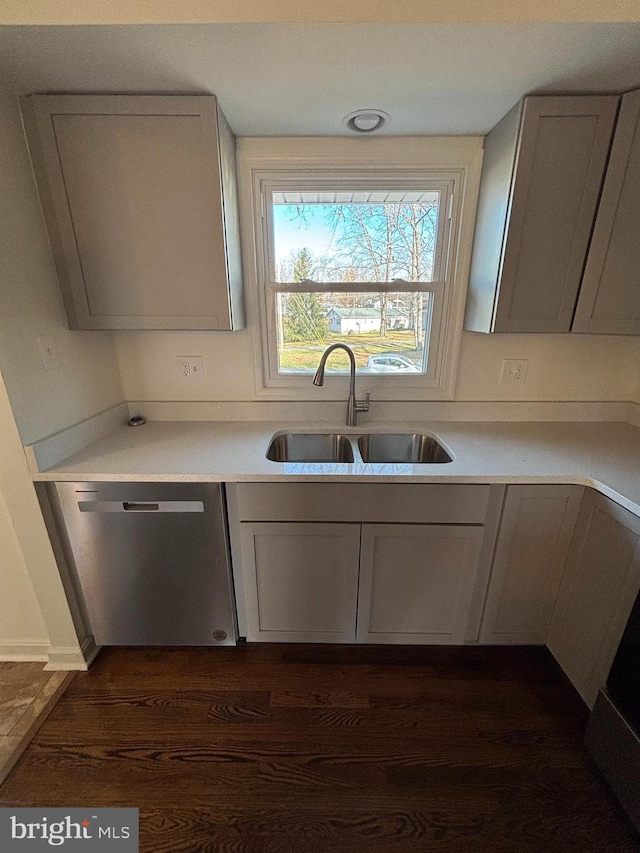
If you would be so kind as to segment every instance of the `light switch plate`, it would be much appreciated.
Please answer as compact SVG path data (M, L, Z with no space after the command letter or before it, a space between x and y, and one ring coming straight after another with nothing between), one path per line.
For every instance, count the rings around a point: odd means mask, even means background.
M199 381L204 379L203 356L177 356L177 367L179 376L184 380L195 381Z
M518 384L521 385L525 384L528 370L529 361L526 359L512 360L503 360L500 383Z

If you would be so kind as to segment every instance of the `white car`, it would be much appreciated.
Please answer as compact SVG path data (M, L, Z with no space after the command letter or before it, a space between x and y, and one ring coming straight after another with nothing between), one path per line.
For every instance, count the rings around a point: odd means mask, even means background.
M422 372L420 367L404 356L397 354L378 354L369 357L365 370L366 372L385 373L418 373Z

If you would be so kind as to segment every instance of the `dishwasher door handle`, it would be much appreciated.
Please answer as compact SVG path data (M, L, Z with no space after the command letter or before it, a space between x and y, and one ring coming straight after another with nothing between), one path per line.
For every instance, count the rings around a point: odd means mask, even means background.
M101 513L130 513L134 512L141 513L201 513L205 510L203 501L182 501L160 501L156 502L142 501L78 501L78 508L80 512Z
M160 507L159 503L133 502L123 502L123 508L125 512L156 512L160 511Z

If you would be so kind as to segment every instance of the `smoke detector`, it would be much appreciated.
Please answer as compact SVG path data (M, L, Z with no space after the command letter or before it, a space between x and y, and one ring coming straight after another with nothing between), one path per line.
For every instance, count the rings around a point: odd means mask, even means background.
M377 109L362 109L351 113L343 119L343 124L349 129L358 133L371 133L379 130L390 123L391 117L384 111Z

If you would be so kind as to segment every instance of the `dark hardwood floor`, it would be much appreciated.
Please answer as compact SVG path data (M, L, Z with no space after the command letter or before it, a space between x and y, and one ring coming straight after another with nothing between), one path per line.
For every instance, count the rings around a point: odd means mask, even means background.
M142 851L209 851L213 853L475 853L569 853L623 853L640 850L637 836L602 782L581 745L587 712L546 651L538 648L322 646L271 645L213 649L104 649L89 673L78 675L0 790L0 804L7 806L139 806Z

